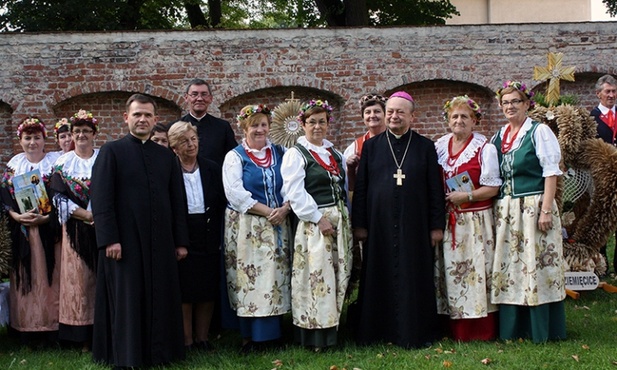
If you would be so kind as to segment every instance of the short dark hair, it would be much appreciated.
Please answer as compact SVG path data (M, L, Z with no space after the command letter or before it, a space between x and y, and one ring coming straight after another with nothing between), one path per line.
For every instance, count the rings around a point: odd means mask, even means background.
M188 94L190 87L194 85L206 85L210 94L212 94L211 88L209 83L202 79L198 78L193 78L195 79L190 80L186 88L185 93Z
M137 102L143 104L152 104L154 108L154 113L157 114L157 110L158 108L156 102L152 97L145 95L137 93L130 96L126 103L126 104L125 108L127 113L129 112L129 108L130 106L133 102Z
M169 127L166 125L162 123L158 123L152 128L150 136L152 137L155 133L168 133Z

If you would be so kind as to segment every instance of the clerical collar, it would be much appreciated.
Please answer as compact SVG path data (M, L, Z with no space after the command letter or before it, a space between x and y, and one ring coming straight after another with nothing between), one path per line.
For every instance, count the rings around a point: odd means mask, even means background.
M208 114L207 112L203 115L200 117L196 117L196 116L191 113L193 112L189 112L189 113L192 117L198 121L202 121L200 120L202 119Z
M399 135L395 134L390 130L388 128L388 132L392 135L397 139L399 139L404 136L411 131L410 130L409 128L404 134Z
M129 134L134 138L134 139L142 142L142 144L144 144L148 141L150 140L148 139L144 140L140 138L139 138L132 133Z

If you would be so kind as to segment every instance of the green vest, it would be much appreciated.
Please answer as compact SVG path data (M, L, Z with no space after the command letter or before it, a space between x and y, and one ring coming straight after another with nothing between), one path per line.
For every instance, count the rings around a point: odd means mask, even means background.
M345 188L345 172L342 163L342 156L336 151L330 148L328 150L333 156L337 164L340 171L339 176L334 176L320 165L306 148L300 144L296 144L295 148L303 155L305 163L305 171L306 175L304 181L304 185L305 189L315 201L319 207L326 207L335 205L340 200L345 201L346 197Z
M514 198L524 197L529 195L540 194L544 192L544 179L542 176L543 170L537 157L535 147L534 134L539 124L538 122L532 121L532 126L521 140L519 147L515 148L504 154L501 151L502 138L497 133L492 141L497 149L500 171L503 181L498 197L501 198L508 195Z

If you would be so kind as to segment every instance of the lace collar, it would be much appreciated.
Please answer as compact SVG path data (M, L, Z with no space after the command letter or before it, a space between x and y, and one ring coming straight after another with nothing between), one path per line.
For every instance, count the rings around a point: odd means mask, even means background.
M56 166L62 166L62 172L67 175L78 178L90 178L93 165L99 152L99 149L94 149L93 155L89 158L85 159L80 157L73 151L66 153L59 158L56 162Z
M474 158L487 140L484 135L473 132L473 138L469 144L457 159L453 165L448 165L449 152L448 148L450 140L454 134L451 133L440 138L435 144L438 157L438 162L445 171L452 171Z
M269 139L267 139L266 144L262 149L258 150L259 149L254 149L249 147L246 142L246 138L243 138L241 142L242 147L246 150L252 153L257 154L261 154L265 155L265 152L267 148L271 148L273 146L272 145Z
M47 153L43 159L37 163L33 163L29 161L24 153L19 153L9 160L7 167L13 171L15 175L20 175L33 170L38 169L42 175L47 175L51 173L53 169L55 156L51 153Z

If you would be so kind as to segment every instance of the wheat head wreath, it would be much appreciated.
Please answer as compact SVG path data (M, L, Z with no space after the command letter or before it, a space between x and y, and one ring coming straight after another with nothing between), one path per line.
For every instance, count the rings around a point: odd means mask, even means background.
M561 165L565 175L559 178L556 197L557 203L561 206L560 211L562 222L568 235L563 244L565 260L570 271L588 271L602 275L606 273L607 266L599 251L617 227L617 155L617 148L596 138L597 133L596 122L586 109L569 105L560 105L547 108L540 106L530 112L530 117L549 126L557 136L561 148L562 158ZM585 178L590 179L589 187L570 200L563 199L564 190L577 186L571 182L584 182Z

